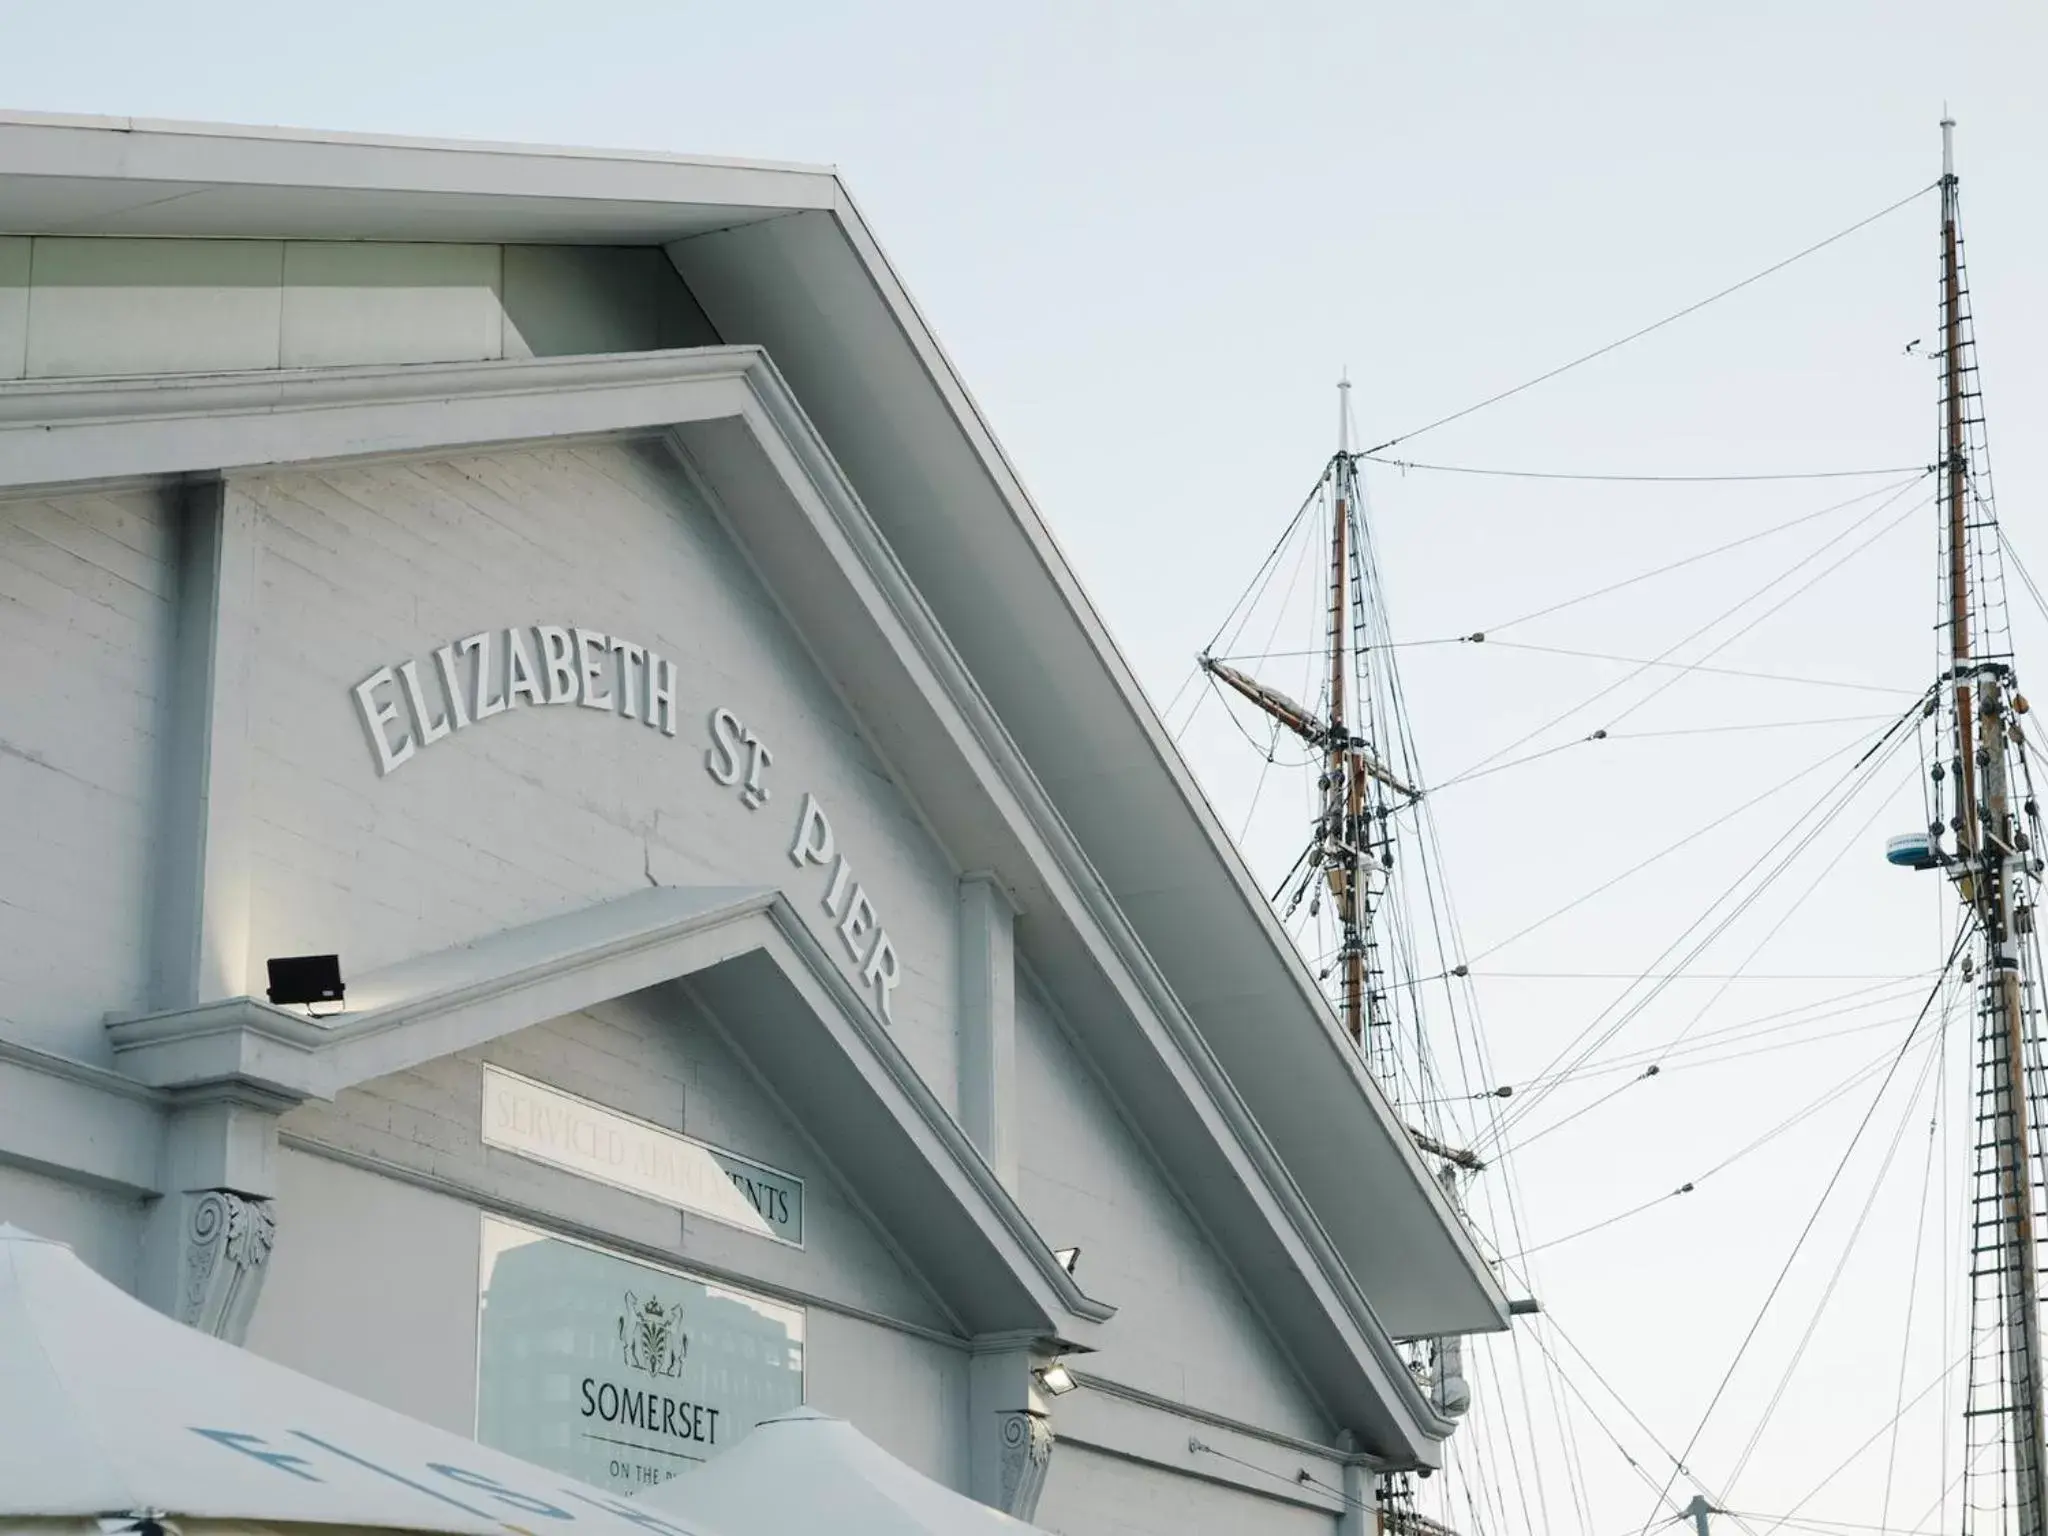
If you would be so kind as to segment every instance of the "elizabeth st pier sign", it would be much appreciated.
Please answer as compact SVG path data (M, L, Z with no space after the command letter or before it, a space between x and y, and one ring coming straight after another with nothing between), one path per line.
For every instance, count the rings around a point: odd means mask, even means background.
M679 671L676 663L624 637L577 626L539 625L480 632L438 647L424 664L418 657L378 668L351 690L381 774L388 777L427 748L495 716L517 709L559 706L605 712L674 739L677 735ZM893 1023L890 996L901 981L902 963L872 899L837 846L829 819L814 794L804 793L787 856L798 869L830 869L821 903L879 1017ZM734 791L743 808L756 813L772 799L766 776L775 755L731 710L721 706L708 712L703 767L716 783Z

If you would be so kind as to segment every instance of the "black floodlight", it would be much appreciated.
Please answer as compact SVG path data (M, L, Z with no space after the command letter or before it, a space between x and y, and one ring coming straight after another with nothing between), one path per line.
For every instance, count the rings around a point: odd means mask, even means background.
M340 971L338 956L330 954L272 958L267 961L269 1002L279 1006L306 1006L309 1010L316 1004L341 1004L345 991Z

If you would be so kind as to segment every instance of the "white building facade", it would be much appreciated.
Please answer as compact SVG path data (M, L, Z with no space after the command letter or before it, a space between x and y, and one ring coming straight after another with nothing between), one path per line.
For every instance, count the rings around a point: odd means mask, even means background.
M951 368L833 173L795 168L84 119L0 118L0 1170L0 1218L55 1238L162 1310L337 1386L624 1491L682 1473L797 1401L843 1416L925 1473L1059 1533L1363 1532L1379 1471L1438 1465L1449 1429L1397 1345L1505 1326L1499 1287L1275 923ZM332 954L347 988L340 1005L269 1002L269 961Z

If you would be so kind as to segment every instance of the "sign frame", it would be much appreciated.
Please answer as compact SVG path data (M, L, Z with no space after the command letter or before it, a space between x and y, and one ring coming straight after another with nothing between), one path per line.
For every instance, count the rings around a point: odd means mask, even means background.
M490 1063L483 1064L480 1097L480 1138L483 1145L614 1188L678 1211L718 1223L783 1246L804 1250L808 1234L808 1204L806 1182L802 1177L675 1130ZM708 1202L691 1203L642 1182L610 1177L579 1162L551 1155L493 1131L491 1110L493 1078L504 1080L528 1091L570 1104L596 1117L621 1123L650 1137L656 1145L705 1155L726 1164L736 1164L795 1188L798 1236L786 1238L764 1220L750 1222L721 1213Z
M474 1208L478 1241L475 1290L471 1439L482 1445L486 1298L496 1255L488 1236L493 1225L526 1234L533 1240L556 1242L705 1288L708 1293L724 1293L752 1305L766 1305L794 1315L801 1331L799 1364L796 1372L799 1406L809 1404L810 1306L737 1283L697 1273L676 1263L657 1259L553 1229L536 1220L487 1208Z

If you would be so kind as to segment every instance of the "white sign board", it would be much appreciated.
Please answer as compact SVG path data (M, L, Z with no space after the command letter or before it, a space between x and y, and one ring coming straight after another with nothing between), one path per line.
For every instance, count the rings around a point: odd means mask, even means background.
M804 1185L799 1178L493 1066L484 1067L482 1134L483 1143L703 1216L797 1246L803 1245Z

